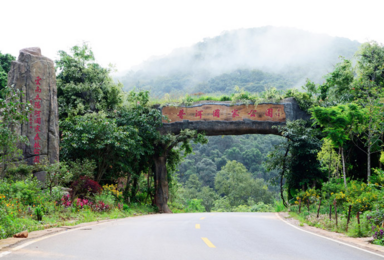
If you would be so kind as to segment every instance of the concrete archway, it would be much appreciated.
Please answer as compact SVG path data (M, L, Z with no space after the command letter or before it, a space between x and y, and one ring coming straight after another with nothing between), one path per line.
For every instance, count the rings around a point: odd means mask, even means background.
M220 102L204 101L193 104L189 106L164 106L160 108L162 112L168 119L163 121L163 126L158 130L163 134L171 133L176 135L185 129L195 130L208 136L223 135L265 134L273 134L278 135L278 130L272 126L280 125L283 126L289 121L301 119L308 120L311 116L306 112L301 110L294 98L287 98L278 103L242 104L236 104L232 105L231 102ZM155 203L158 207L161 213L171 213L167 205L168 197L168 185L166 168L167 156L167 152L165 148L164 153L154 157L155 167Z

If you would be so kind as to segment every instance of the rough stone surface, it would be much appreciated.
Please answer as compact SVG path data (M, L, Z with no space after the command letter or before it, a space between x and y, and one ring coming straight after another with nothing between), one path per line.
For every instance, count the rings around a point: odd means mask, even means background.
M299 119L309 120L310 115L301 109L293 98L287 98L276 104L284 105L284 109L286 117L286 121L282 122L264 121L255 121L247 119L243 119L242 121L195 121L183 120L182 122L164 123L162 127L159 130L162 134L169 133L179 134L181 130L186 129L196 130L199 132L205 132L206 136L223 135L232 135L255 134L273 134L278 135L278 130L272 126L281 125L285 125L287 121L291 121ZM205 102L200 102L190 107L197 107L208 104L215 105L229 105L231 102L212 102L209 101Z
M13 236L15 238L28 238L28 231L25 231L18 233Z
M58 116L57 93L55 70L53 61L41 55L41 48L27 48L21 50L17 61L12 62L11 69L8 75L8 85L14 87L23 91L24 95L21 99L24 102L34 102L40 100L35 100L38 94L41 99L41 108L34 111L41 111L40 116L42 122L35 121L38 117L33 110L29 117L33 122L25 123L18 128L20 134L27 136L31 145L23 145L20 147L23 151L24 158L29 164L33 164L36 156L39 156L41 162L46 159L50 164L59 160L59 135ZM37 125L41 125L38 134L41 139L39 143L41 147L39 153L35 154L34 148ZM37 77L40 77L39 86L42 92L36 92L38 84L36 82Z

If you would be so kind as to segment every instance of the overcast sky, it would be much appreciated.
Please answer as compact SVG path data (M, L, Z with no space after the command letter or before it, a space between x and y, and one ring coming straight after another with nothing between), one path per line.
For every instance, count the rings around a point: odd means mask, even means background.
M276 0L235 0L231 1L197 0L190 1L178 0L156 0L152 1L140 0L131 1L99 0L88 1L84 0L47 1L37 0L0 0L1 15L0 52L18 56L19 49L36 46L40 47L44 56L55 59L59 50L67 51L74 45L88 42L91 46L98 62L105 66L111 63L120 71L129 69L153 56L169 54L174 48L187 47L206 38L216 36L223 32L236 29L258 27L270 25L274 26L293 27L312 32L344 37L361 42L372 40L384 43L384 0L319 0L284 0L280 1Z

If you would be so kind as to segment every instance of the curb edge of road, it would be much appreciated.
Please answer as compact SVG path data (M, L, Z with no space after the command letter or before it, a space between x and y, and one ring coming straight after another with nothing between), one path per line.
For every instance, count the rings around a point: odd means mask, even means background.
M122 221L134 217L142 217L152 215L157 215L155 214L148 214L144 215L140 215L127 217L123 218L113 219L108 219L90 222L81 223L77 225L71 226L64 226L53 228L55 230L48 233L43 233L39 236L32 238L26 238L18 241L12 242L0 248L0 258L25 247L37 242L56 236L62 234L78 230L86 227L100 225L108 223ZM37 231L30 232L31 235L35 232L41 232L45 230L39 230Z
M350 243L352 242L346 241L344 240L340 237L336 239L330 237L323 234L317 234L317 233L306 230L285 220L280 214L276 212L276 216L282 221L286 224L291 226L292 227L301 231L304 232L329 240L340 244L354 248L368 253L384 258L384 249L382 250L375 249L369 248L362 248L362 246L360 245ZM324 230L320 229L318 229L322 231ZM373 252L375 251L373 250L377 251L379 252ZM336 232L331 232L334 233Z

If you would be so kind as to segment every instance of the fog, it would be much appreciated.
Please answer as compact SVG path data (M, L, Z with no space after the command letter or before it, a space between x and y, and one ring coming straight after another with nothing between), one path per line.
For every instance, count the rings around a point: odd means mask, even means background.
M357 49L360 43L344 38L337 38L322 34L316 34L293 28L271 27L263 27L259 28L246 29L224 32L216 37L208 38L190 47L173 50L170 54L160 57L153 57L142 64L125 76L126 81L171 76L177 74L188 74L194 83L207 80L212 77L239 69L257 69L267 72L276 73L295 78L299 87L307 77L318 83L322 82L324 74L328 73L339 60L339 56L350 58Z

